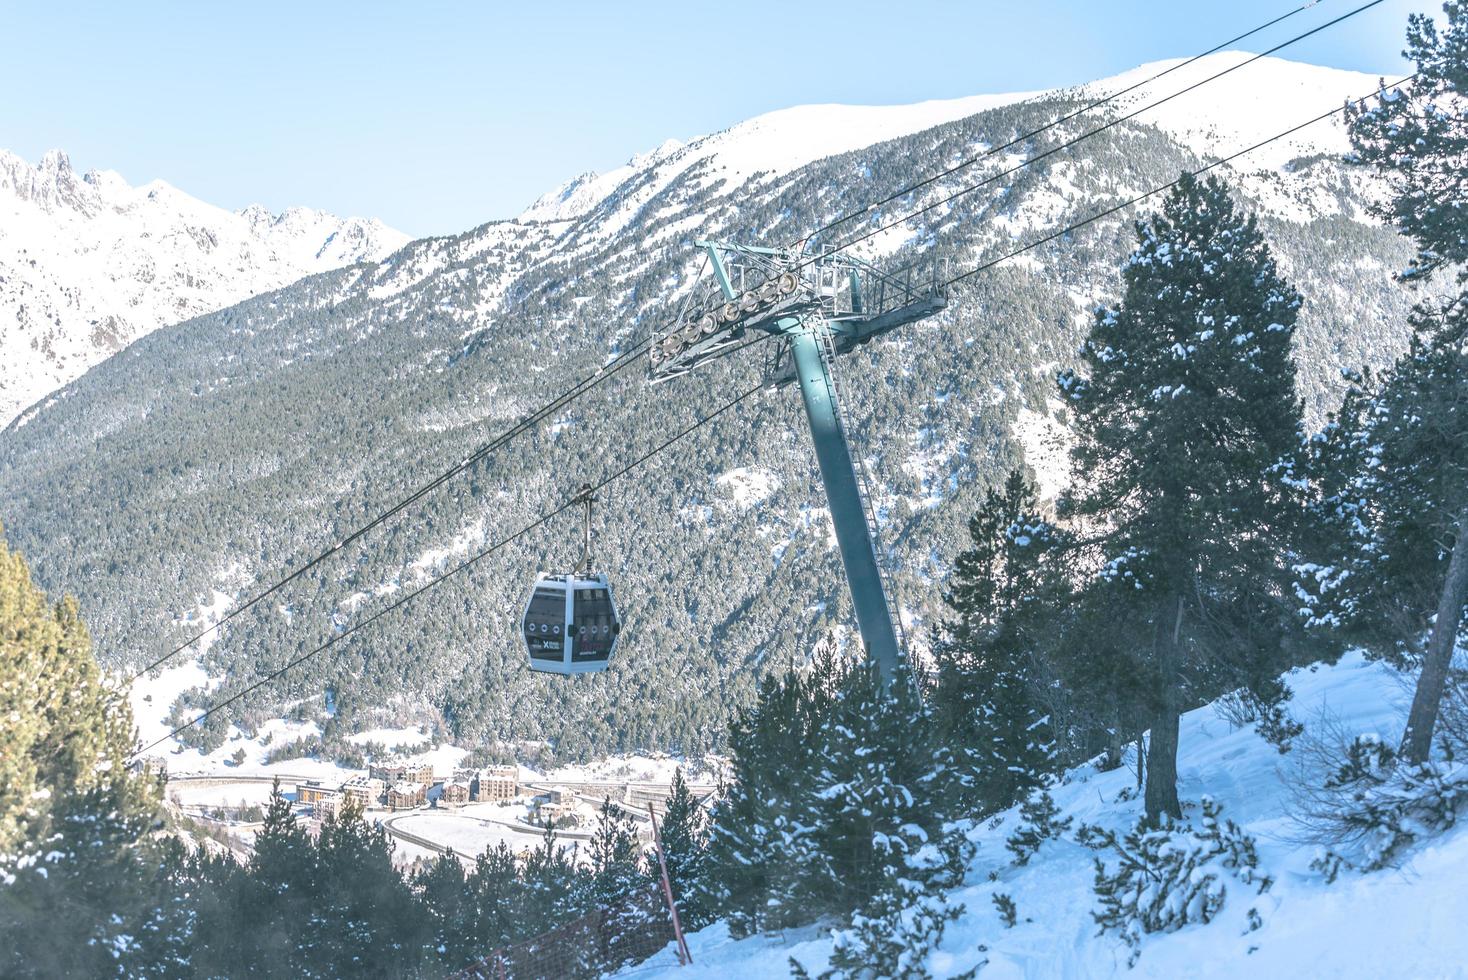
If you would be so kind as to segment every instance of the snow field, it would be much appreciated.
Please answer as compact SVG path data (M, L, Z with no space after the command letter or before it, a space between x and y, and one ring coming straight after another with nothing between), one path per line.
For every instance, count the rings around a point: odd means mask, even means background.
M182 806L234 807L256 805L263 807L268 803L272 789L271 783L251 782L220 785L193 785L186 783L175 784L169 788L169 796ZM287 786L283 783L282 792L294 793L294 785Z
M461 857L472 858L502 842L516 852L536 847L541 841L541 835L520 832L484 817L476 817L472 813L438 812L426 811L394 820L393 827L451 848ZM498 819L508 820L514 818L509 814L497 815ZM526 809L521 806L518 815L524 818Z
M1312 114L1338 109L1344 98L1360 98L1374 92L1381 76L1393 81L1397 76L1386 73L1363 73L1302 64L1277 57L1265 57L1244 66L1253 53L1229 50L1205 57L1137 90L1121 99L1127 113L1238 65L1242 67L1135 117L1139 123L1155 125L1203 156L1219 156L1241 149L1301 123ZM1316 153L1344 154L1349 142L1339 116L1301 131L1247 157L1249 167L1279 169L1295 157ZM1119 91L1184 59L1153 63L1082 87L1091 96Z

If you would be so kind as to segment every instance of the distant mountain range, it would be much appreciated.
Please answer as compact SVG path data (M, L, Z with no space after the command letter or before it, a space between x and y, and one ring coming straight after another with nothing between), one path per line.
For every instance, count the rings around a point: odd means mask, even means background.
M1078 89L888 107L810 106L776 112L685 143L670 142L607 175L584 174L551 191L518 218L410 244L383 260L314 275L278 291L152 333L18 417L0 437L0 518L47 588L76 592L106 660L138 664L311 556L670 319L700 273L699 238L783 244L987 148L998 146L1167 67L1164 63ZM555 681L527 672L516 623L535 573L568 563L577 549L574 521L552 522L208 721L210 743L283 714L333 731L425 720L466 737L546 738L570 756L612 749L705 749L766 670L802 658L822 634L850 642L851 610L797 395L783 390L746 403L602 494L595 547L627 621L615 667L603 675ZM1121 213L1089 225L963 283L942 312L844 357L839 370L845 412L876 485L874 504L908 637L919 648L942 611L940 591L978 499L1013 465L1028 464L1052 494L1064 479L1065 412L1055 399L1055 371L1072 363L1096 303L1116 296L1135 214ZM598 479L759 379L760 347L657 387L629 370L228 626L199 660L218 696L284 662L562 502L583 479ZM888 230L857 247L856 254L890 263L935 258L965 270L1375 89L1375 77L1267 58ZM1409 295L1389 280L1409 249L1366 212L1374 178L1341 162L1346 140L1338 117L1218 170L1259 220L1286 274L1307 299L1299 331L1301 395L1317 421L1340 393L1340 368L1387 361L1403 343ZM827 236L830 243L933 202L1245 58L1216 55L865 215Z
M152 330L230 305L317 272L385 257L407 242L409 238L374 219L346 218L296 207L276 216L258 205L232 213L197 200L160 180L133 188L112 170L76 174L64 152L52 150L36 166L0 149L0 405L0 426L26 407Z

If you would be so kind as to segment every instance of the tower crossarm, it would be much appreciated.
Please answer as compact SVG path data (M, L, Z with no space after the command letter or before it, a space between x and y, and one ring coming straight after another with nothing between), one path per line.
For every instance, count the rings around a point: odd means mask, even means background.
M659 381L684 374L730 351L752 330L786 336L813 316L829 323L838 355L895 327L934 314L947 304L941 264L931 261L891 269L833 250L803 254L789 250L705 240L696 244L707 253L709 276L697 283L672 322L652 340L649 351L651 380ZM794 379L792 371L780 369L771 380L781 382Z

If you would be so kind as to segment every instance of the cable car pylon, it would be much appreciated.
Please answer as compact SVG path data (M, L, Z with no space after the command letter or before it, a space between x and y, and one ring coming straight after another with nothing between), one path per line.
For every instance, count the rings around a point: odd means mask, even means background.
M731 351L748 331L761 331L781 338L776 354L766 368L766 380L776 388L794 382L799 386L863 644L885 680L891 681L900 663L899 646L856 471L841 416L832 371L835 358L896 327L931 316L947 306L947 289L939 262L931 262L890 271L833 249L810 253L716 241L696 242L707 254L712 283L691 293L673 326L649 346L650 376L655 383L682 375Z

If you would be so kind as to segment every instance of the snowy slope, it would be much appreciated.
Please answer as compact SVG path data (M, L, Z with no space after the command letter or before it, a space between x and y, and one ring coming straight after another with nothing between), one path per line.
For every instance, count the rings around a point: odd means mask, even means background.
M1156 126L1203 156L1235 151L1301 122L1301 112L1316 107L1321 113L1373 90L1379 76L1266 57L1245 65L1255 55L1234 51L1213 54L1181 68L1183 59L1159 61L1070 89L983 95L894 106L805 105L764 114L717 133L681 143L673 139L606 174L582 173L543 196L518 217L523 221L569 222L584 217L609 198L621 210L647 202L676 177L702 165L712 180L727 181L726 191L756 177L779 177L813 161L900 137L1001 106L1064 95L1088 102L1139 85L1113 104L1118 114L1140 110L1135 121ZM1249 158L1248 169L1276 169L1299 155L1344 151L1347 141L1339 120L1305 130ZM1236 69L1152 109L1143 107L1231 69ZM1139 83L1167 71L1164 77L1145 84Z
M698 137L684 144L672 139L651 152L633 157L625 166L601 175L586 172L539 199L520 216L520 220L568 221L582 216L634 177L652 176L648 186L657 189L699 164L707 165L712 173L736 186L757 175L774 176L785 174L818 159L843 153L1032 97L1033 92L1001 95L983 95L894 106L855 106L831 104L797 106L757 116L713 135Z
M1164 104L1139 112L1137 122L1154 124L1202 156L1221 156L1253 144L1299 124L1311 107L1320 113L1339 108L1346 98L1358 98L1374 90L1382 76L1303 64L1275 57L1258 58L1248 52L1217 52L1182 68L1183 59L1157 62L1082 87L1079 91L1093 99L1123 90L1171 68L1166 76L1143 86L1117 100L1126 114L1217 75L1221 76ZM1249 156L1250 168L1279 168L1295 157L1315 153L1343 154L1348 148L1348 140L1340 119L1312 126Z
M0 427L22 409L155 328L228 306L252 295L284 286L306 275L362 261L380 259L405 244L409 238L374 219L344 218L300 207L275 215L256 204L235 214L200 201L159 180L133 188L113 171L75 172L64 152L50 151L34 167L16 155L0 149L0 387Z
M1003 843L1018 821L1011 810L997 827L982 827L974 837L980 847L965 886L952 895L967 907L930 963L936 978L951 976L988 959L979 976L991 980L1109 977L1150 978L1242 977L1439 978L1468 976L1468 931L1460 926L1468 905L1461 885L1468 873L1468 830L1453 832L1419 846L1399 869L1363 875L1348 870L1330 886L1308 867L1316 848L1300 841L1305 832L1288 814L1290 795L1286 785L1299 753L1282 756L1249 728L1233 729L1210 705L1183 716L1179 795L1192 803L1209 794L1259 842L1259 868L1277 880L1264 896L1230 878L1225 906L1214 921L1144 938L1139 960L1128 970L1128 949L1114 936L1099 937L1092 917L1092 852L1068 839L1047 842L1027 867L1013 867ZM1400 733L1410 692L1393 671L1352 654L1335 667L1293 673L1292 713L1312 731L1335 725L1349 733L1375 732L1392 741ZM678 970L668 949L636 974L692 980L703 977L788 977L790 956L815 972L824 967L832 945L818 930L733 941L720 923L688 938L695 966ZM1084 766L1052 793L1059 807L1077 820L1122 831L1140 814L1140 802L1120 798L1136 777L1126 767L1106 774ZM1007 930L991 904L994 892L1008 893L1017 904L1019 923ZM1250 932L1246 919L1249 908L1257 908L1263 926Z

